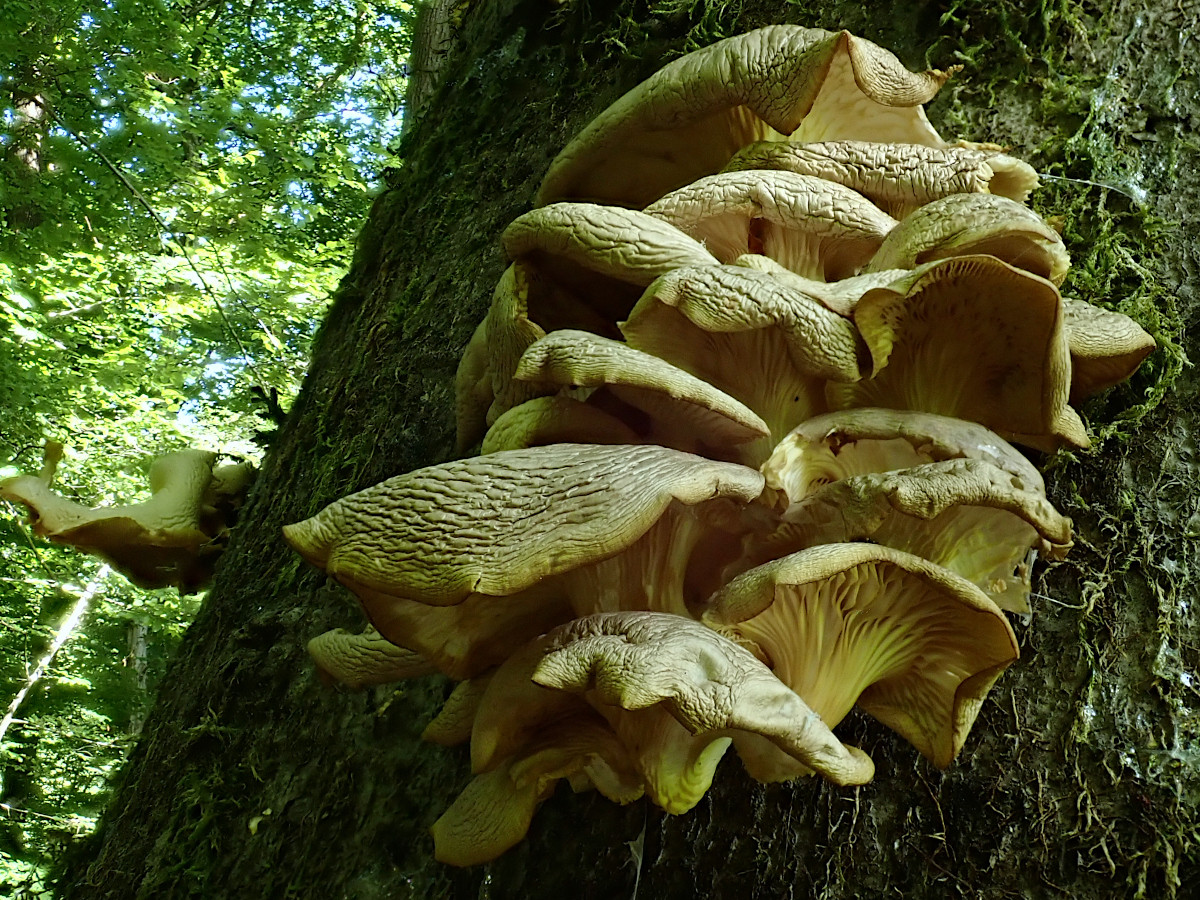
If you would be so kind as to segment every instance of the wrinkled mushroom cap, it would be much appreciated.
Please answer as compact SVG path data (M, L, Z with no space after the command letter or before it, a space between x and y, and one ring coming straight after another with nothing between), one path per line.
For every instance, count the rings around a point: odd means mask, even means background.
M1057 436L1065 408L1070 379L1070 358L1062 322L1062 298L1051 282L986 255L943 260L921 267L887 287L867 291L854 307L854 320L874 359L874 375L854 384L830 383L825 390L831 407L841 409L867 406L916 410L972 420L999 432Z
M308 641L307 649L323 679L337 681L353 690L433 673L436 669L418 654L387 641L373 627L355 635L338 627Z
M1016 639L1002 612L978 588L953 573L910 554L870 544L834 544L805 550L751 569L714 594L703 620L711 626L753 643L770 668L832 727L856 704L900 734L938 767L946 767L962 746L989 687L1018 654Z
M789 141L763 141L743 147L726 166L726 171L778 169L832 180L864 195L894 218L902 219L922 205L954 193L990 193L1022 202L1038 183L1036 171L1026 163L999 152L964 146L929 146L912 143L868 141L832 141L802 144Z
M585 402L566 396L548 396L535 398L510 409L498 418L487 432L480 448L480 455L557 443L633 444L641 442L638 434L621 419Z
M538 205L570 198L642 208L670 191L720 170L741 147L758 140L790 136L797 141L848 139L913 142L938 146L944 145L919 106L932 98L951 72L910 73L890 52L846 32L833 33L789 25L774 25L724 40L675 60L620 98L585 127L554 160L537 196Z
M761 254L802 276L820 281L835 281L858 273L871 259L897 223L864 196L831 180L783 171L746 171L719 174L702 178L667 195L645 209L647 214L660 218L700 241L723 263L730 263L746 253Z
M1098 307L1078 299L1064 298L1064 315L1072 366L1071 402L1079 402L1130 377L1140 364L1157 347L1154 339L1132 319L1120 313Z
M867 267L868 271L908 268L936 260L969 255L990 255L1058 284L1062 282L1069 267L1069 256L1058 233L1035 213L1021 204L1002 196L975 193L950 195L924 205L907 217L887 237Z

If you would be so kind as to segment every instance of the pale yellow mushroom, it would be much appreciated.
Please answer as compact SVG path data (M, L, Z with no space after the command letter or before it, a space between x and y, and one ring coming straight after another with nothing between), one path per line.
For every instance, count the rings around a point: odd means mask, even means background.
M1157 347L1154 339L1132 319L1120 313L1098 307L1081 300L1064 297L1064 314L1072 365L1071 401L1079 402L1130 377L1140 364Z
M927 146L921 144L869 140L863 141L831 141L802 144L789 141L764 141L744 147L726 164L725 171L777 169L829 179L861 193L896 219L902 219L926 203L958 193L993 193L1022 203L1039 182L1035 170L1026 163L995 150L963 146Z
M731 263L746 253L765 255L798 275L821 282L834 281L857 274L874 256L889 233L897 227L897 222L860 194L833 181L784 171L748 171L717 174L703 178L668 194L646 208L646 213L669 223L698 240L722 263Z
M673 61L612 104L579 133L553 161L536 199L539 206L567 198L642 208L672 190L719 171L739 149L755 141L787 137L800 142L844 139L907 142L945 146L919 106L932 98L953 70L910 73L890 51L843 31L834 33L790 25L774 25L724 40Z
M333 629L309 640L307 650L314 661L323 680L338 682L354 690L433 673L437 668L412 651L398 646L386 640L373 628L368 627L364 632L356 634L340 629Z

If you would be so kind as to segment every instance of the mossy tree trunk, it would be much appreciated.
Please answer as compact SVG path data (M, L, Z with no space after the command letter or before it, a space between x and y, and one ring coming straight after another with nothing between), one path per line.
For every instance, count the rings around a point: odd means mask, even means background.
M1200 215L1194 172L1200 171L1200 52L1177 0L1047 0L1034 14L1015 0L770 3L606 3L599 0L478 0L464 15L440 90L401 148L406 163L374 206L357 257L324 326L308 381L268 460L209 598L176 659L97 837L64 874L67 896L80 898L255 897L373 898L492 897L649 897L1184 897L1200 878L1200 714L1195 538L1200 532L1200 461L1196 444L1197 386L1177 344L1195 322L1200 268L1193 228ZM643 801L624 808L561 788L536 817L528 840L488 867L460 872L433 862L427 829L467 780L467 753L422 745L417 736L448 686L436 677L353 695L322 687L303 652L306 639L333 626L357 628L362 620L347 595L285 548L278 531L342 495L451 455L453 372L504 264L496 236L527 207L550 158L590 117L681 50L753 27L780 21L851 30L894 50L912 67L964 65L930 112L943 134L1007 144L1041 170L1088 181L1051 181L1035 200L1044 214L1061 217L1076 267L1064 290L1090 300L1115 302L1154 331L1163 346L1138 377L1082 410L1098 437L1094 451L1050 461L1052 499L1076 522L1078 540L1069 562L1039 573L1033 618L1017 625L1023 658L996 686L961 757L946 773L935 770L882 727L853 715L839 730L878 761L876 781L856 791L809 781L765 787L750 782L730 753L706 799L689 815L669 818Z

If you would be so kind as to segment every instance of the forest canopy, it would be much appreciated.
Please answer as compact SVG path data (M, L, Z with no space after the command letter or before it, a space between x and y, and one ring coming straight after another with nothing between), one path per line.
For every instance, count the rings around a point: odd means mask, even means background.
M304 375L312 338L331 291L347 268L356 232L390 159L386 146L399 135L413 12L411 3L367 0L256 0L172 2L4 0L0 8L0 136L0 477L37 471L45 440L66 445L55 488L86 507L144 500L152 457L193 446L233 460L257 461ZM48 861L93 827L114 773L139 729L157 677L200 601L172 590L141 591L96 559L33 537L22 507L0 502L0 893L39 897Z

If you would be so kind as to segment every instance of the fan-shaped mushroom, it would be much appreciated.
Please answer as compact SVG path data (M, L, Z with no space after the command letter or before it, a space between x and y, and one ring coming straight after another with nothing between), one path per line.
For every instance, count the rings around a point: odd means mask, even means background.
M537 196L538 206L564 199L579 199L642 208L670 191L720 170L739 149L755 141L789 136L799 142L841 139L906 142L945 146L919 106L932 98L953 70L911 73L888 51L845 31L834 33L788 25L775 25L724 40L675 60L620 98L585 127L553 161Z

